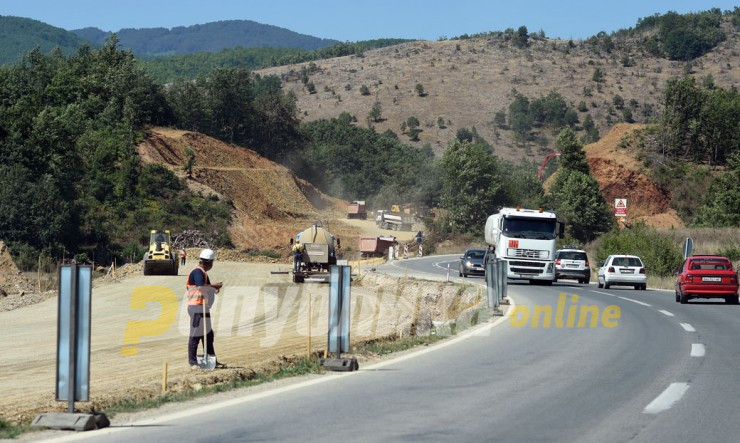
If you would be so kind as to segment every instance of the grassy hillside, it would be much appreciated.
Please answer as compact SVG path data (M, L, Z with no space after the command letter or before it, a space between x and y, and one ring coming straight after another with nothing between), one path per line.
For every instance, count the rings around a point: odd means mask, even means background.
M4 65L17 62L23 54L37 47L45 54L58 47L63 53L68 55L73 53L87 41L70 32L32 19L9 16L0 16L0 61L0 65Z
M291 48L311 50L336 44L336 40L324 39L294 32L287 29L246 20L232 20L208 23L199 25L175 27L170 29L162 28L121 29L117 34L122 48L131 50L136 56L143 57L189 54L199 52L215 52L228 48L242 47L247 48L258 47ZM79 36L102 44L109 33L95 28L86 28L71 31Z
M404 141L419 146L429 143L438 154L458 132L472 129L493 146L497 156L514 160L524 157L539 161L552 150L555 136L563 126L571 125L586 143L607 133L614 124L622 122L652 123L660 116L667 79L689 75L724 88L736 87L740 73L737 57L740 45L735 15L725 15L718 25L723 37L707 52L689 61L671 60L667 54L650 51L646 43L654 34L663 49L659 26L599 35L583 41L565 41L528 34L525 44L520 43L515 32L500 32L437 42L413 42L365 52L361 55L314 61L312 66L301 64L269 68L257 71L261 75L278 75L284 80L284 90L294 92L303 122L337 117L342 111L354 115L364 125L370 125L380 132L388 130L401 133L411 117L420 122L417 130L401 136ZM569 118L557 119L553 125L546 119L548 102L555 105L556 114ZM377 104L381 110L379 117L367 118ZM694 41L685 36L675 41Z

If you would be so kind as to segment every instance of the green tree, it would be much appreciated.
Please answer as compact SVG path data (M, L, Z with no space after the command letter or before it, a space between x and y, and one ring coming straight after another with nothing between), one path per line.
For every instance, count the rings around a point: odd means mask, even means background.
M378 122L381 120L382 110L382 106L380 102L381 101L375 101L368 116L372 119L373 122Z
M736 227L740 226L740 209L738 211L740 199L740 151L736 151L728 160L728 167L726 171L712 182L705 200L705 204L700 208L694 222L698 226L723 227Z
M613 216L594 178L588 174L576 169L562 168L558 173L557 177L547 196L547 202L557 210L558 218L566 222L566 232L575 239L584 243L593 240L601 234L610 230L613 225Z
M582 144L579 142L575 133L572 129L566 128L560 132L555 142L556 149L561 153L559 161L559 165L564 169L581 172L585 174L589 174L589 167Z
M419 97L422 97L426 95L426 93L422 84L421 83L417 83L415 86L415 89Z
M443 155L440 164L442 191L441 197L443 206L447 211L446 222L452 231L463 232L480 233L481 226L485 223L486 218L508 202L501 171L495 158L490 155L483 146L460 141L456 139L450 142Z
M612 101L614 105L617 109L622 109L624 105L624 100L619 94L613 96L613 100Z
M367 85L363 84L362 86L361 84L360 91L361 95L365 96L370 95L370 91Z
M529 34L526 26L520 26L515 34L513 35L512 42L516 47L520 48L524 48L528 46Z
M495 113L494 118L494 123L498 128L502 129L506 129L506 115L505 111L502 110Z
M594 71L592 76L592 80L595 82L603 82L604 80L604 72L600 69L602 68L597 67Z
M188 147L185 152L186 157L186 161L183 169L186 173L188 178L192 178L192 169L195 164L196 157L194 151Z

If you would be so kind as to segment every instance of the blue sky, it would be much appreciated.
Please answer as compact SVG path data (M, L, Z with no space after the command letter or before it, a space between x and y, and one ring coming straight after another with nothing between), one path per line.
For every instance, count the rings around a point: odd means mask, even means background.
M343 41L354 41L388 37L436 40L441 36L447 37L526 26L530 32L544 30L548 37L567 39L582 39L603 31L610 32L635 25L638 18L672 10L681 13L698 11L718 7L723 10L734 9L733 1L659 0L546 0L507 1L491 0L325 0L321 1L299 0L117 0L0 0L0 14L32 18L68 30L85 27L97 27L106 31L117 31L123 28L175 27L232 19L246 19L289 29L304 34Z

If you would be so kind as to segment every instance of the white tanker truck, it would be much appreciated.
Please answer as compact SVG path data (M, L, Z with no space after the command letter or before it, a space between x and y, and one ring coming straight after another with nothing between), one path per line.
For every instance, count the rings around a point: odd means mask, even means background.
M564 225L557 222L556 213L547 211L516 208L502 208L498 213L488 217L485 227L485 240L489 247L489 258L493 254L507 262L507 275L509 279L525 279L532 283L541 283L550 286L555 279L555 267L554 260L556 249L556 236L563 237Z

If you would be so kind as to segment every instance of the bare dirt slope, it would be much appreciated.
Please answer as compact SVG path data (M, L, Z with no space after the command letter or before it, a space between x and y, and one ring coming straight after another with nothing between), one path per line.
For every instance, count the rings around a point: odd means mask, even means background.
M311 184L297 177L288 169L261 156L251 150L229 145L202 134L163 128L154 128L148 132L146 140L138 146L138 152L144 162L162 164L184 177L182 167L186 161L186 149L192 149L196 159L192 177L186 181L194 191L230 200L234 207L234 219L229 231L234 244L241 249L287 249L291 237L317 221L328 222L330 231L346 245L350 245L356 249L357 239L361 236L382 234L373 224L358 225L346 222L346 202L323 194Z
M661 228L682 227L683 223L676 212L670 208L671 192L651 180L646 174L636 157L636 153L628 148L620 147L623 138L630 137L637 131L644 129L645 125L624 123L615 125L608 134L603 137L597 142L584 147L591 171L606 199L607 203L613 206L616 198L627 198L628 212L627 222L642 220L650 225Z
M214 281L223 281L225 286L214 308L215 349L219 360L228 364L229 368L206 374L188 369L187 357L188 316L183 304L185 276L192 268L192 263L180 269L180 277L130 275L120 282L94 287L92 304L91 403L78 403L78 407L101 409L117 400L150 398L159 394L163 362L169 362L170 391L190 389L197 383L207 383L249 377L253 372L273 367L276 362L307 354L308 298L312 300L311 330L313 351L318 352L325 347L329 288L325 285L295 285L288 282L290 276L270 274L278 265L217 262L210 274ZM0 398L0 417L13 421L31 419L36 412L64 409L65 405L54 400L57 301L53 299L0 314L3 336L0 346L0 384L3 394ZM475 290L462 293L458 287L432 282L385 280L381 277L367 277L362 283L354 284L352 292L352 343L400 334L428 333L432 321L446 317L453 318L479 301ZM164 311L158 302L149 302L144 309L131 309L132 295L136 288L158 288L171 290L177 317L161 335L140 338L136 356L121 356L128 321L149 321L157 319Z
M617 94L628 104L632 100L638 101L632 117L638 122L645 121L652 106L652 114L659 112L666 79L683 76L686 69L698 78L711 74L716 84L726 88L736 85L740 74L740 66L737 62L740 35L728 20L722 27L728 38L709 53L688 64L655 57L643 52L632 42L614 38L615 48L609 52L601 51L584 41L564 41L552 39L530 39L529 48L517 49L500 35L461 40L412 42L365 52L360 56L349 56L255 71L261 75L277 75L284 79L283 89L294 92L304 121L333 118L344 112L355 115L362 125L376 100L382 107L382 121L371 123L379 133L389 129L400 134L400 124L413 115L421 122L418 142L410 142L407 136L400 136L405 142L419 145L430 143L437 152L441 151L460 129L473 127L494 146L496 154L505 159L518 160L525 155L541 160L543 152L553 148L523 148L514 141L513 131L497 127L493 122L496 112L506 111L513 100L512 88L532 99L557 91L574 108L583 99L588 109L579 113L580 121L590 114L602 134L608 132L614 123L621 121L621 110L614 109L613 100ZM315 85L315 93L311 93L301 80L301 69L310 69L315 66L308 79ZM593 74L598 67L604 74L603 82L593 82ZM537 131L552 143L554 136L548 129ZM416 90L416 84L421 84L426 94L421 97ZM364 84L370 93L363 96L360 91ZM630 63L622 62L626 56Z

